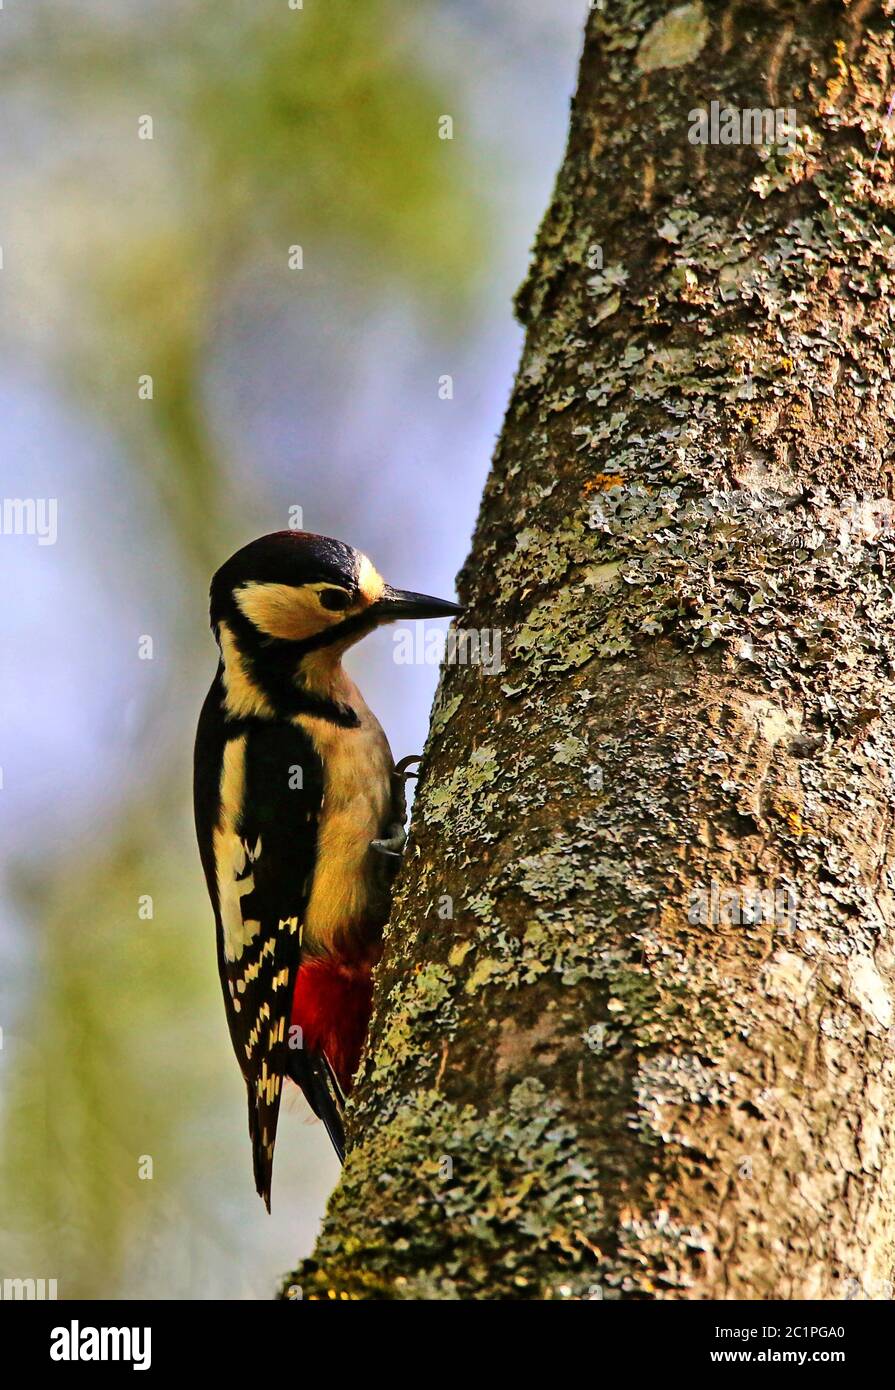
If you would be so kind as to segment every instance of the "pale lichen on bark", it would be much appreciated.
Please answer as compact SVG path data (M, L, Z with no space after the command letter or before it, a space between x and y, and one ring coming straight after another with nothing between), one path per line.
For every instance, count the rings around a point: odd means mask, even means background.
M310 1298L885 1297L895 1258L893 998L893 559L893 132L874 161L894 71L891 4L619 2L590 15L567 153L518 306L529 336L461 586L469 626L502 628L503 676L460 665L445 672L378 987L372 1036L350 1112L351 1150L314 1255L289 1281ZM735 108L796 108L795 146L691 145L689 112L716 99ZM692 909L713 883L783 893L796 916L740 923L703 921Z

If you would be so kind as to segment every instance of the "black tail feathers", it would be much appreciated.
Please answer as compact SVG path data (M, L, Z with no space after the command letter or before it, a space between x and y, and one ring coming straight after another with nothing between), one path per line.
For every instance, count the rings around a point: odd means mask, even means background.
M296 1059L302 1059L290 1071L290 1075L300 1086L313 1111L323 1122L340 1163L344 1163L345 1151L345 1140L342 1116L344 1110L345 1096L325 1053L305 1053L297 1050L294 1055Z
M299 1085L315 1115L321 1119L340 1162L345 1162L345 1139L342 1117L346 1097L325 1054L296 1050L290 1054L287 1074ZM261 1115L252 1084L248 1082L248 1114L256 1188L270 1213L273 1158L274 1145L269 1132L270 1115ZM274 1114L272 1130L275 1137L276 1118Z

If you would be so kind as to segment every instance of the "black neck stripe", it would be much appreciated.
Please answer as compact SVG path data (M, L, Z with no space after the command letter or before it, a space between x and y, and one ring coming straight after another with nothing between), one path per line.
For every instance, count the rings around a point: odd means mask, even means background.
M237 651L249 679L256 685L273 709L277 717L288 718L300 713L321 718L346 728L357 727L361 720L350 706L322 697L299 683L302 677L301 658L309 652L326 646L345 634L353 619L327 630L323 635L327 640L319 642L314 638L299 642L262 638L250 622L234 605L234 611L225 619L233 634Z

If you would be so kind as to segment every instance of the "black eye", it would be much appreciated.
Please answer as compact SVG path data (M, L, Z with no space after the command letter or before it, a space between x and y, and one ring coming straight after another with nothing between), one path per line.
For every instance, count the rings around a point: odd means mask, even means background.
M348 607L350 601L350 597L345 591L337 589L326 589L319 592L319 601L324 608L334 611L342 610Z

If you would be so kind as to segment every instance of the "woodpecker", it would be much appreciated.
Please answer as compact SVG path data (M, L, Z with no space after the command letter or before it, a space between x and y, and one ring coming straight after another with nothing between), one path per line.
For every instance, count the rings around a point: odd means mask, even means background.
M200 714L194 754L194 805L198 845L215 919L219 973L233 1046L245 1080L256 1186L269 1211L273 1158L281 1093L286 1078L300 1086L315 1114L323 1120L340 1160L345 1156L341 1108L357 1067L371 1011L372 971L381 953L382 930L389 913L391 883L405 839L405 781L415 757L395 765L385 734L341 663L343 652L376 627L396 619L448 616L463 611L456 603L390 587L365 555L335 539L295 530L265 535L238 550L213 576L210 591L210 622L221 653L218 668Z

